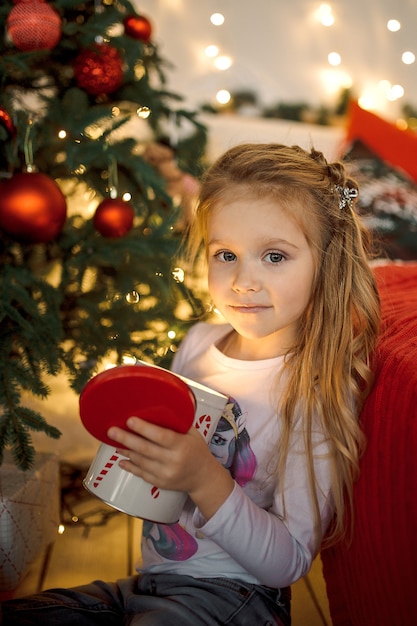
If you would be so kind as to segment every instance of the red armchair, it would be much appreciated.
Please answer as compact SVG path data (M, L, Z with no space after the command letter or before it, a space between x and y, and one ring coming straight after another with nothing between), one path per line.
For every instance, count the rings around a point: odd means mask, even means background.
M383 324L377 356L377 368L375 385L363 408L361 420L369 442L361 464L361 476L354 489L354 529L351 543L341 543L322 552L323 568L333 626L417 626L417 263L399 265L393 264L375 268L381 297Z

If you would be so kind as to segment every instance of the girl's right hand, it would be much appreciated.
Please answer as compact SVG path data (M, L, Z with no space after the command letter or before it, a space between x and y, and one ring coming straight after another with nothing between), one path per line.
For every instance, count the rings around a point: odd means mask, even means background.
M150 423L137 417L130 417L126 423L131 432L112 426L107 435L120 444L119 453L128 458L119 462L122 468L163 489L174 490L186 492L206 519L212 517L234 489L234 481L227 470L214 458L201 434L192 426L188 432L183 434Z

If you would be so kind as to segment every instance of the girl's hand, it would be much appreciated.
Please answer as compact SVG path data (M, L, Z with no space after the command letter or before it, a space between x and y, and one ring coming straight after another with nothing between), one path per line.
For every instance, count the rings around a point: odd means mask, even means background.
M234 482L229 473L217 461L212 455L206 442L194 426L184 434L152 424L137 417L132 417L127 420L127 425L131 432L113 426L108 432L109 437L119 443L118 452L130 460L120 460L121 467L146 481L163 489L185 491L199 508L203 516L208 519L213 515L233 490Z

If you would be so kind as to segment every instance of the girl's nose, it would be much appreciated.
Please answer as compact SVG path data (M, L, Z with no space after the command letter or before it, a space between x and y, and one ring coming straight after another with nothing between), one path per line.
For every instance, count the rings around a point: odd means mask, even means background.
M239 264L236 268L236 270L233 281L233 290L237 292L256 291L260 290L260 281L255 268L251 267L246 264Z

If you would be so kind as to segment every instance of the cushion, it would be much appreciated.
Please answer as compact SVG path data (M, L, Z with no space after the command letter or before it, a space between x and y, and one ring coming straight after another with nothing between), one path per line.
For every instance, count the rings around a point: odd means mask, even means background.
M346 165L349 172L359 183L360 193L357 205L358 211L366 225L373 231L375 242L375 255L390 259L417 260L417 184L406 174L382 159L362 141L354 141L342 158Z
M349 105L346 138L348 144L356 140L360 140L364 143L382 159L406 173L417 182L417 134L410 130L400 130L395 124L391 123L372 113L361 108L356 101L352 101Z
M383 324L376 356L376 377L374 387L365 404L361 414L361 420L368 442L361 464L361 476L354 489L354 530L351 542L344 541L322 552L323 568L333 626L411 626L416 623L417 557L417 263L387 264L374 268L381 296Z

